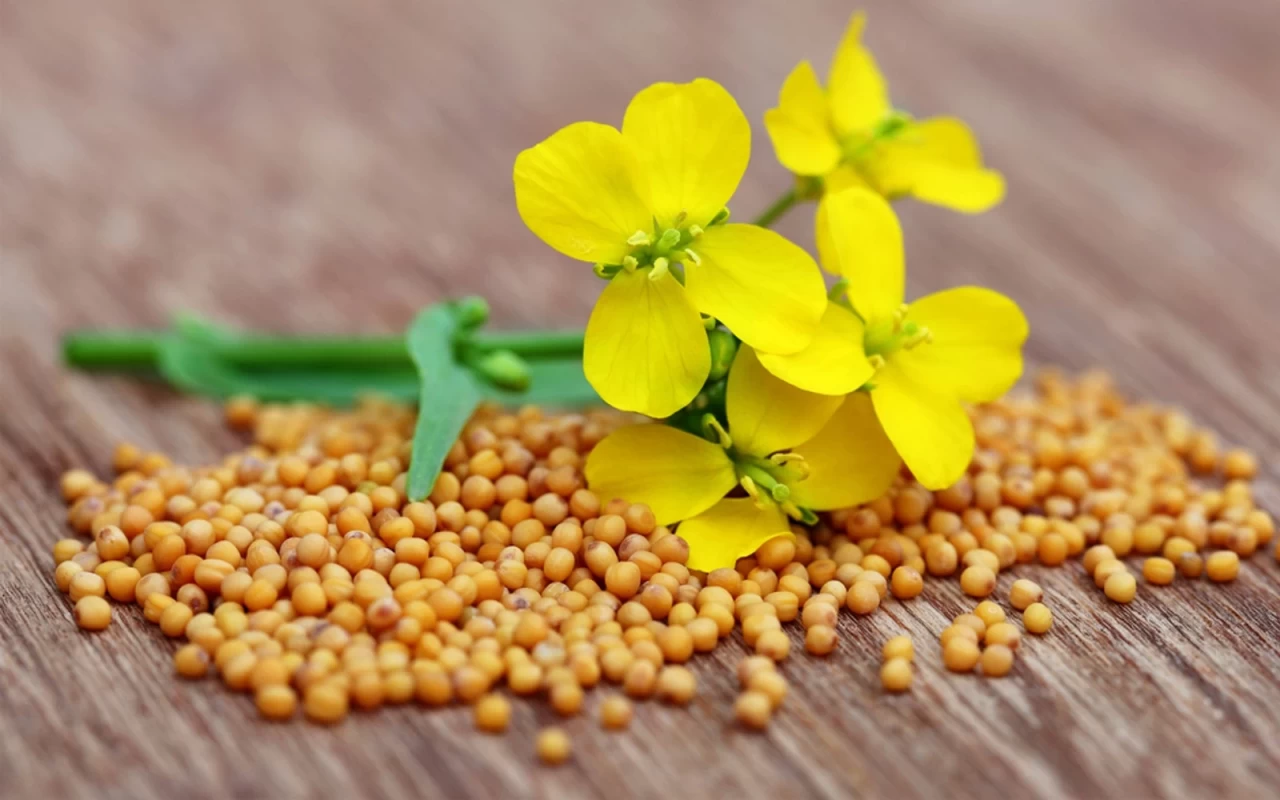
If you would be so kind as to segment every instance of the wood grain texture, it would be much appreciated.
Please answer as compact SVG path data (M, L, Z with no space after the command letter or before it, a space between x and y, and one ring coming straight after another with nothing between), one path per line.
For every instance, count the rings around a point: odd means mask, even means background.
M517 703L512 733L495 739L473 732L467 711L406 708L356 716L337 729L262 724L246 698L172 677L169 643L130 610L104 635L80 634L51 579L50 544L65 534L55 478L81 463L105 473L112 443L125 438L199 464L236 444L210 405L129 381L69 374L57 366L58 334L80 326L157 326L180 308L273 331L398 331L424 303L473 291L489 296L500 325L581 323L599 283L540 244L517 219L509 175L515 153L574 119L619 122L628 97L647 82L710 75L727 85L756 124L755 161L733 206L751 216L788 184L757 122L795 61L826 61L850 10L845 3L351 2L333 0L197 3L2 0L0 14L0 795L7 797L609 797L675 795L717 797L1263 797L1280 784L1280 567L1259 555L1231 588L1180 584L1119 608L1105 602L1080 569L1018 569L1046 585L1058 622L1002 682L940 674L935 634L965 604L953 584L930 583L925 599L842 624L839 654L824 661L796 657L784 667L794 691L766 735L743 734L728 721L737 645L696 662L702 690L691 712L644 704L629 733L603 735L590 715L568 722L576 759L561 770L532 769L532 732L553 718L545 706ZM1273 307L1280 296L1280 112L1271 82L1280 71L1280 18L1273 4L1247 0L1072 0L901 0L871 3L870 38L903 108L966 117L1009 182L1009 201L977 219L904 205L912 293L975 281L1017 297L1031 317L1033 362L1110 368L1129 392L1175 404L1263 455L1262 504L1280 509L1280 323ZM875 680L880 642L904 629L916 638L922 666L912 695L884 697ZM809 242L809 211L788 217L781 230Z

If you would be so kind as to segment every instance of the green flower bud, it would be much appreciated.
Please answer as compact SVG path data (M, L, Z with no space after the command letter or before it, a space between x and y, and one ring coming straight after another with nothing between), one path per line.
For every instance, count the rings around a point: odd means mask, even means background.
M488 319L490 311L488 303L483 297L475 296L468 296L454 302L453 307L458 329L474 329L485 323Z
M727 375L736 355L738 346L736 338L727 331L718 328L709 332L708 338L711 354L711 366L708 381L719 381Z
M473 365L474 370L489 382L501 388L516 391L524 391L530 386L531 377L528 365L518 356L509 350L499 349L484 354Z

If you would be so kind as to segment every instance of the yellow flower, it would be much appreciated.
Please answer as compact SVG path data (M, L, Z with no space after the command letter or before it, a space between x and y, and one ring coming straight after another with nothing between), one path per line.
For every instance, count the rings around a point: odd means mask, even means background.
M963 212L976 213L989 209L1001 200L1005 191L1002 175L983 166L978 144L969 127L954 117L935 117L917 121L892 107L884 80L871 53L860 43L866 16L859 11L852 18L831 65L825 91L808 61L800 63L788 76L780 92L779 106L766 112L765 123L780 162L797 175L825 178L827 192L855 185L868 187L891 200L904 195Z
M868 189L850 188L827 196L820 207L817 235L822 266L846 281L850 307L843 312L852 319L839 328L825 324L809 349L790 356L761 356L762 364L777 376L804 390L828 393L861 382L867 359L875 369L870 395L878 420L916 479L931 490L951 486L968 468L974 449L974 434L964 403L992 401L1006 392L1017 380L1023 368L1021 348L1028 335L1028 322L1014 301L996 292L979 287L961 287L930 294L908 305L903 304L905 272L901 230L889 202Z
M727 224L727 203L745 171L750 151L750 125L732 96L714 81L699 79L687 84L658 83L643 90L629 104L621 130L591 121L571 124L517 157L513 171L517 208L528 227L550 246L573 259L596 263L596 273L610 279L589 320L584 351L584 373L604 400L618 408L664 418L690 402L702 388L711 364L702 314L718 319L747 344L768 353L795 353L810 343L826 302L820 270L805 251L772 231L751 225Z
M876 419L866 392L843 397L806 393L778 379L763 368L751 348L742 347L730 370L726 391L727 431L709 417L706 431L715 442L666 425L642 424L618 429L601 441L589 455L585 469L589 487L604 499L618 497L650 505L660 525L681 522L676 532L690 544L689 568L706 571L730 566L775 536L790 534L788 518L810 523L816 521L813 511L847 507L879 497L892 484L901 462ZM740 486L745 496L725 497Z

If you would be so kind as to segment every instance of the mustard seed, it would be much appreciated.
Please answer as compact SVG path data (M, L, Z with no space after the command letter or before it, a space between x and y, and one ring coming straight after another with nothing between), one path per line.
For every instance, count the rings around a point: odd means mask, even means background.
M857 615L867 615L873 613L880 605L881 595L872 583L864 581L856 581L849 591L846 602L849 609Z
M611 695L601 702L600 713L602 727L613 730L623 729L629 726L633 715L633 707L631 701L622 695Z
M112 616L110 604L99 595L91 594L83 594L76 602L74 608L74 616L76 623L81 629L89 631L100 631L105 629L109 626Z
M734 711L737 721L745 727L755 730L763 730L768 724L772 711L771 699L761 691L749 690L739 695L734 705Z
M294 689L285 684L271 684L258 689L255 694L255 704L261 716L268 720L279 721L288 720L294 716L298 702L297 695Z
M771 709L775 710L781 706L788 692L789 687L785 678L775 670L771 669L757 671L752 674L746 685L746 689L763 693L769 698Z
M896 657L886 660L881 668L880 675L882 686L886 691L896 693L904 692L910 689L913 678L913 668L911 662L907 658Z
M569 737L562 729L552 727L540 731L537 737L535 746L539 759L544 763L550 765L559 765L568 760L571 754L571 745Z
M987 629L983 641L986 646L999 645L1007 646L1011 650L1016 650L1020 643L1020 634L1015 626L1007 622L997 622Z
M1104 585L1104 592L1109 599L1115 602L1127 604L1133 600L1136 594L1136 579L1126 571L1117 571L1108 577Z
M1015 610L1024 611L1033 604L1038 603L1043 599L1043 589L1035 582L1025 579L1017 579L1010 588L1009 603Z
M805 635L805 645L806 651L813 655L820 656L827 656L835 649L837 638L835 629L825 625L816 625L807 629Z
M1040 635L1048 632L1052 625L1052 614L1049 608L1043 604L1038 602L1030 605L1023 611L1023 618L1024 626L1029 633Z
M943 649L943 658L944 664L949 671L962 673L972 671L978 663L981 656L981 652L976 642L964 637L956 637L947 642Z
M179 648L174 655L174 663L176 672L181 676L187 678L202 678L206 676L211 662L209 655L206 650L195 644L188 644Z
M1228 550L1212 553L1205 561L1204 566L1205 573L1212 582L1229 582L1235 580L1238 575L1239 567L1239 555L1235 552Z
M996 584L995 575L992 570L985 566L975 565L966 568L961 576L961 586L965 594L974 597L987 597L995 590Z
M1146 582L1155 585L1167 585L1173 582L1177 572L1173 562L1163 557L1150 557L1143 562L1143 577Z
M500 695L488 694L478 699L473 708L473 716L475 725L478 730L488 733L501 733L505 731L509 724L511 713L510 703Z
M1004 677L1011 671L1014 664L1015 657L1013 649L1003 644L991 644L982 652L980 662L983 675L987 677Z
M914 659L914 649L912 641L909 636L902 635L893 637L886 642L882 649L882 659L886 662L896 658L900 658L912 663Z
M974 609L973 614L982 620L988 630L994 625L1005 621L1007 617L1006 613L999 605L992 601L988 600L984 600Z
M669 703L677 705L687 705L693 697L696 691L696 680L694 674L688 669L682 666L665 666L658 674L657 680L656 693L659 698Z

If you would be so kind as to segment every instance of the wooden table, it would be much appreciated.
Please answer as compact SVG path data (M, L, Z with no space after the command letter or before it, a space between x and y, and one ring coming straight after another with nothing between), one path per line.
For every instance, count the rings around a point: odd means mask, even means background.
M543 705L519 703L509 736L477 735L464 709L429 713L416 706L355 717L336 729L262 724L245 697L173 678L169 643L131 611L103 635L81 634L51 579L50 543L65 534L55 480L73 464L106 471L112 444L123 438L202 464L236 444L212 405L126 380L72 375L58 366L58 334L79 326L159 326L183 308L249 327L282 331L395 332L423 305L450 294L485 293L503 326L581 323L601 284L539 243L520 223L511 198L510 167L518 150L578 118L618 123L630 94L653 80L714 76L733 91L756 124L755 162L733 207L745 217L788 185L757 122L795 61L826 61L850 10L846 3L463 3L296 1L44 3L0 4L0 769L4 797L580 796L791 797L1261 797L1280 784L1280 567L1259 555L1228 589L1200 583L1144 592L1131 607L1108 605L1079 569L1020 569L1046 585L1058 622L1002 682L942 674L933 640L963 602L953 584L931 584L926 598L843 624L837 656L788 662L793 694L766 735L742 733L729 722L735 645L697 662L702 690L691 712L644 704L629 733L603 735L589 716L568 722L576 759L558 771L534 767L531 734L553 717ZM1280 18L1257 0L1077 0L1069 2L902 0L872 4L869 36L904 108L964 115L1010 183L1007 203L978 219L903 205L913 293L974 281L1017 297L1032 319L1031 355L1036 363L1110 368L1130 392L1179 405L1264 457L1263 504L1279 509L1280 402L1279 131ZM904 629L916 636L922 667L910 696L885 697L876 680L879 642ZM811 209L789 217L781 230L808 243Z

